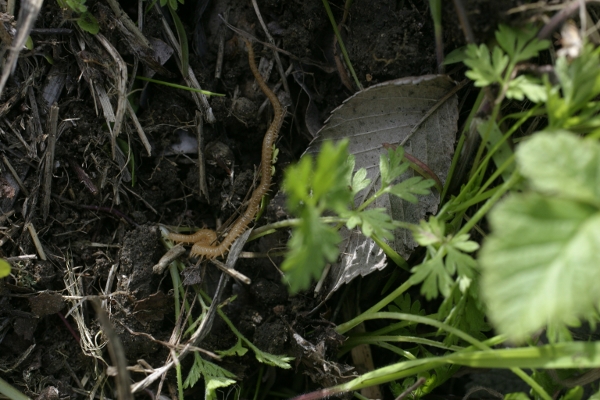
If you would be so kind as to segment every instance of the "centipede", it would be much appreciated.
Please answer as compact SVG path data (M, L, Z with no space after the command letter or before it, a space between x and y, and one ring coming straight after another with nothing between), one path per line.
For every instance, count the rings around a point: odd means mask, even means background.
M190 255L207 259L222 257L226 254L233 243L247 228L258 212L263 196L267 194L271 185L273 149L283 123L285 115L285 111L278 99L260 74L256 65L254 51L252 45L248 40L244 39L247 48L249 67L261 90L269 100L274 110L273 119L264 136L261 154L260 181L248 201L245 211L236 219L228 233L219 243L217 239L217 233L209 229L202 229L191 235L169 233L168 238L176 242L193 243Z

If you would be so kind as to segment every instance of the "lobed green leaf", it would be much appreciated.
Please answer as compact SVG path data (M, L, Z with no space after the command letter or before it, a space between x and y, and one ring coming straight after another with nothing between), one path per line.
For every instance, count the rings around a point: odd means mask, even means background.
M336 261L339 252L338 245L341 239L337 231L320 220L320 216L314 208L308 207L302 211L299 225L293 229L292 236L288 242L288 253L281 267L285 274L292 293L296 293L309 287L313 279L318 279L326 263Z
M530 139L519 146L516 152L516 159L520 172L529 182L534 189L541 192L588 203L600 207L600 144L595 140L583 139L567 131L557 131L555 132L541 132L536 134Z
M486 302L491 320L500 332L515 340L521 340L551 322L558 324L571 324L575 318L589 315L598 303L600 296L597 286L600 281L600 251L600 213L597 208L567 199L551 198L535 193L512 195L490 212L489 217L492 233L483 244L479 258L482 268L482 294Z

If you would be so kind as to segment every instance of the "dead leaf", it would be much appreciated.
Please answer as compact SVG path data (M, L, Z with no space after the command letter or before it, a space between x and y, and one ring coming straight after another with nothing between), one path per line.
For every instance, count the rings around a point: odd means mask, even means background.
M334 110L316 139L311 144L305 153L313 154L318 152L323 142L327 140L338 141L346 138L350 140L348 151L356 157L356 169L366 168L368 177L374 182L371 187L358 194L358 205L380 188L379 173L379 157L387 152L385 144L402 144L405 152L424 163L444 184L452 160L458 119L457 98L453 95L423 121L415 132L410 132L438 102L452 90L454 83L449 77L442 75L427 75L419 77L408 77L382 83L359 92L345 101L341 106ZM331 293L360 274L364 276L386 266L384 253L371 239L367 239L357 230L350 232L344 227L341 232L344 240L340 247L342 262L331 267L332 278ZM395 220L417 223L428 214L436 214L439 202L439 194L434 190L429 196L420 196L418 204L413 204L392 196L382 196L370 206L386 208ZM396 230L392 247L406 259L417 245L408 230ZM399 180L404 180L415 175L411 168Z

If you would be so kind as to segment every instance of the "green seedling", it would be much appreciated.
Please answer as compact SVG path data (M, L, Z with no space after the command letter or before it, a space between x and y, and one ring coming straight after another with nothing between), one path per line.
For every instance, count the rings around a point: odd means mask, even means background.
M405 161L403 148L399 146L396 150L388 149L387 154L381 156L380 163L381 186L377 192L358 207L354 209L354 200L356 195L370 184L366 171L363 167L353 174L354 158L349 156L347 151L348 141L343 141L336 145L326 142L323 146L316 160L307 155L296 165L289 167L285 172L283 187L288 197L287 204L290 212L300 218L293 228L292 237L288 243L288 253L282 265L292 292L306 289L311 284L312 278L317 279L326 263L335 261L339 253L338 246L341 239L337 231L339 226L332 225L323 219L325 213L337 215L336 224L344 223L349 229L360 227L363 234L370 238L375 238L383 244L383 239L392 239L394 229L413 225L393 220L383 208L366 208L379 197L385 194L393 195L410 202L417 203L417 195L425 195L434 184L434 180L426 180L420 177L413 177L395 184L396 179L409 168L409 163ZM387 251L395 253L388 245Z
M77 15L74 19L77 23L80 28L85 31L95 35L99 32L99 25L97 19L89 12L87 7L85 4L87 0L56 0L61 8L69 10Z

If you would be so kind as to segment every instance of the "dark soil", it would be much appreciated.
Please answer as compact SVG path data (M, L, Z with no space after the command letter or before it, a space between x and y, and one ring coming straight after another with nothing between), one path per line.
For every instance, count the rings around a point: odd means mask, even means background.
M91 391L115 398L112 378L103 389L93 388L106 366L99 357L114 365L105 349L82 349L82 330L75 318L84 324L94 344L105 341L91 304L70 296L104 296L106 310L125 350L134 383L148 375L141 368L160 368L169 357L168 343L176 325L173 282L168 271L155 275L152 268L166 251L160 239L159 225L216 228L235 215L252 187L260 156L261 141L269 123L270 108L257 115L265 96L254 87L243 42L230 30L224 29L218 16L229 7L229 23L265 41L264 35L250 2L238 0L211 2L202 16L196 15L196 3L189 1L178 11L190 39L190 65L203 89L227 95L208 98L217 122L204 125L207 197L199 191L195 124L196 106L189 92L155 84L134 83L130 98L152 149L149 157L129 117L120 134L122 153L130 149L132 162L113 157L107 123L89 82L104 86L115 107L116 99L111 58L91 35L76 33L71 14L50 1L45 2L34 28L72 28L71 34L32 34L34 50L24 52L0 100L0 153L4 161L0 168L0 257L11 259L12 275L0 281L0 376L32 398L88 398ZM240 357L228 357L220 365L237 376L239 398L251 398L258 383L263 399L294 395L340 382L309 358L294 338L295 333L323 349L323 357L341 368L352 359L337 360L336 349L343 340L331 330L341 321L337 295L311 313L322 300L309 293L290 298L277 268L281 258L241 258L235 268L252 280L251 285L230 281L219 301L229 300L222 308L240 332L259 348L270 353L297 357L288 372L259 364L251 351ZM280 136L275 181L288 164L296 161L328 113L356 90L349 72L336 66L337 49L331 25L320 0L287 1L263 0L257 3L278 47L289 53L281 54L284 70L291 66L290 97L280 89L279 95L289 114ZM427 1L355 0L341 32L358 78L364 87L391 79L437 73L433 27ZM89 9L100 21L100 32L119 51L130 73L149 70L127 45L107 5L88 0ZM464 2L479 41L488 38L513 2L473 1ZM221 273L211 264L181 256L186 268L181 276L190 303L195 299L193 284L212 297ZM58 97L59 127L51 176L51 197L46 197L44 173L48 134L49 97L45 95L57 73L62 79ZM210 333L198 346L213 352L234 347L237 338L218 316ZM444 2L445 53L465 43L451 2ZM373 289L359 302L362 310L374 302L391 273L388 269L364 279ZM263 253L286 244L286 233L246 245L244 251ZM147 12L143 32L147 37L165 40L156 10ZM173 57L154 78L185 85ZM221 79L214 79L220 31L224 34L224 53ZM172 397L178 382L173 369L168 372L162 393ZM122 1L123 10L137 22L137 2ZM341 21L344 1L332 1L331 6L337 21ZM202 398L202 382L187 391L186 398ZM255 43L257 57L272 60L272 52ZM192 139L185 154L176 154L174 147ZM45 260L32 239L32 227L38 234ZM268 81L272 88L280 79L275 66ZM187 357L182 364L184 379L194 357ZM388 355L375 360L377 367L393 361ZM11 164L22 181L21 187L6 166ZM156 395L158 380L148 387L148 394ZM191 316L198 318L200 306L196 300ZM44 217L44 198L50 199L48 215ZM221 395L225 399L233 394L226 389Z

